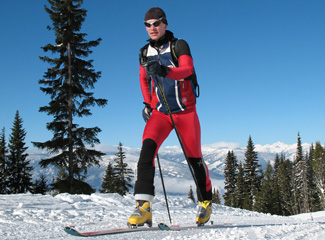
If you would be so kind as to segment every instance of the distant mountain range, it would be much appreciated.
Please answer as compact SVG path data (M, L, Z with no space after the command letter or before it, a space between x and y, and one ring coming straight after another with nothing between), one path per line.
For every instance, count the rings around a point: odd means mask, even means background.
M184 157L181 148L177 146L162 147L158 152L164 177L167 192L171 194L176 193L188 193L191 185L195 190L193 181ZM202 146L202 151L204 159L209 168L211 181L214 187L218 188L221 194L224 192L224 178L223 174L225 161L228 151L233 151L239 161L244 162L245 156L246 146L241 146L236 143L221 142ZM255 144L255 150L258 154L259 163L265 168L268 161L273 163L277 153L279 154L284 153L287 159L293 160L296 153L297 144L290 145L279 142L272 144L263 145ZM112 146L101 144L96 146L96 149L106 153L101 163L99 168L95 167L89 169L88 174L87 181L91 186L97 190L101 188L101 183L107 166L109 162L114 162L115 155L118 151L117 146ZM46 152L34 149L27 151L31 164L34 168L33 177L37 178L43 173L51 183L58 170L52 166L45 168L40 168L39 161L49 156ZM123 145L123 150L126 156L125 162L133 169L136 176L136 168L141 148L131 148ZM157 164L155 182L156 194L160 194L162 190L160 177ZM302 145L304 152L309 151L310 144L304 143Z

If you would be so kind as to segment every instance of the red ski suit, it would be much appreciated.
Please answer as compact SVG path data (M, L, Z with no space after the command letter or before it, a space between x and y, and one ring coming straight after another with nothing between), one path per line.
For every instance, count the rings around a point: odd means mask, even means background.
M196 176L202 197L198 195L200 201L212 199L212 188L208 169L202 158L201 147L201 133L200 124L196 110L196 99L193 85L190 80L183 80L193 74L193 62L188 45L184 40L179 40L178 46L180 54L178 57L178 67L176 67L171 56L170 45L170 41L166 41L161 45L156 47L151 44L148 47L147 55L150 59L159 61L161 65L167 66L171 69L164 78L158 77L161 84L179 134L186 153ZM140 84L145 103L149 104L153 110L150 118L145 127L142 139L143 143L138 166L138 174L135 186L135 196L145 194L154 195L154 189L153 182L155 165L154 160L161 145L173 129L173 124L168 114L159 91L155 83L156 79L151 78L151 84L148 83L146 69L140 65ZM172 32L166 31L167 37Z

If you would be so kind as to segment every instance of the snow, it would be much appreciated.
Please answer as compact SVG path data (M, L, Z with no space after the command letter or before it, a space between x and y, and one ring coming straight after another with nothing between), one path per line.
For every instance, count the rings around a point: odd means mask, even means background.
M80 239L64 232L63 228L68 225L74 226L81 231L103 230L110 228L125 227L127 220L134 208L134 200L131 194L124 197L114 194L104 194L96 193L91 195L78 195L60 194L55 196L47 195L18 194L14 195L0 195L0 239ZM321 212L302 214L296 216L286 217L260 213L213 204L213 213L211 217L215 224L232 223L212 229L196 229L176 232L158 231L127 233L120 235L100 236L95 239L162 239L166 240L177 239L205 239L209 240L238 239L324 239L325 233L325 211ZM184 195L168 195L169 205L173 222L182 225L194 225L196 211L196 205ZM157 193L153 206L153 221L155 226L160 222L169 223L164 197Z
M78 237L70 236L62 230L66 226L74 226L81 231L105 230L103 229L126 227L126 223L134 208L134 200L131 194L124 197L114 194L104 194L96 193L91 195L77 195L61 194L56 196L24 194L12 195L0 195L0 239L78 239ZM275 216L227 207L222 205L213 205L213 214L211 219L216 224L231 223L231 224L212 229L198 230L197 229L178 232L152 231L148 232L128 233L122 235L102 236L95 239L196 239L214 239L289 239L324 239L325 233L325 212L310 213L289 217ZM186 198L191 185L195 191L194 183L180 147L176 146L164 147L159 150L159 155L170 207L173 223L183 225L194 225L196 212L196 205ZM223 169L226 156L229 150L233 150L239 161L243 161L246 148L234 143L221 142L202 146L203 156L209 168L211 180L214 188L218 188L221 196L224 192L224 182ZM118 147L103 144L95 146L97 150L103 151L107 154L100 163L100 167L90 168L86 180L93 188L99 190L108 162L113 162ZM290 145L278 142L271 145L256 145L260 164L264 167L269 160L273 163L276 153L284 153L288 159L293 160L296 153L296 144ZM166 207L164 200L159 172L157 167L155 180L156 196L153 206L153 220L155 225L161 222L169 223ZM34 168L33 175L34 179L44 174L50 182L57 172L54 167L40 168L39 161L50 156L45 151L32 149L27 152ZM123 146L126 156L125 160L135 172L140 149ZM309 144L303 144L304 152L309 150Z

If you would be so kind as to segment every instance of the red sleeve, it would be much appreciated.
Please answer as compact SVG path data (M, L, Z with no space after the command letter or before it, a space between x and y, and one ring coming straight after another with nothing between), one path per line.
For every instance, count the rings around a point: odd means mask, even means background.
M193 61L191 57L188 55L184 54L178 57L180 58L178 59L179 63L179 67L174 68L170 68L170 71L166 77L176 80L179 80L184 79L189 76L193 74Z
M150 90L148 85L146 72L145 68L140 65L140 74L139 74L141 90L143 95L144 101L145 102L150 104L151 103Z

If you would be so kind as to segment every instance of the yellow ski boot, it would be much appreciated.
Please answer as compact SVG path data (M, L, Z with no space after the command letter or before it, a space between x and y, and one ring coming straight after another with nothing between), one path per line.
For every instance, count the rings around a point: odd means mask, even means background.
M152 218L151 205L149 201L137 201L135 210L129 219L127 224L129 228L135 228L139 226L144 226L144 224L147 224L150 228L152 225Z
M199 206L198 211L196 217L196 224L199 226L203 225L209 221L212 210L212 202L208 200L201 202L199 200Z

